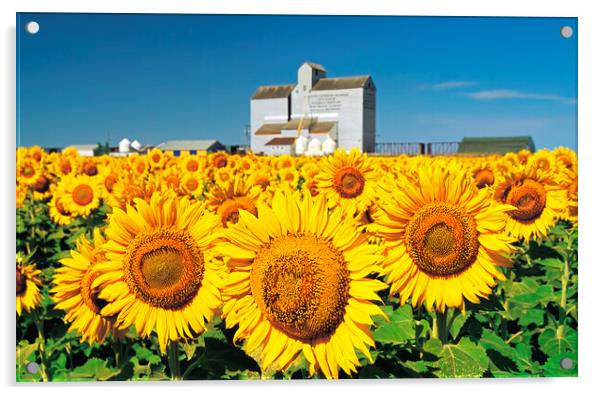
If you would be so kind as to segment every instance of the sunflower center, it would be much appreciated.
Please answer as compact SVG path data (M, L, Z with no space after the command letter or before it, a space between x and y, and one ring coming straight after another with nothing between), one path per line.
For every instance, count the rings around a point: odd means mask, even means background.
M335 175L333 183L336 190L343 198L353 198L360 195L363 191L365 182L364 176L355 168L349 166L339 169Z
M33 187L36 192L43 193L47 192L49 190L50 184L47 178L43 176L37 179L33 186Z
M518 209L509 212L510 216L518 220L526 221L533 220L539 217L546 206L546 192L543 185L536 181L531 179L527 179L519 183L518 183L511 187L506 196L505 202L514 206Z
M316 181L314 180L309 180L306 184L307 187L310 192L311 196L317 196L319 192Z
M152 156L152 158L153 162L158 163L159 163L161 159L161 155L158 153L154 153Z
M257 208L252 200L245 196L241 196L239 197L235 197L231 199L228 199L222 203L218 209L217 214L221 217L223 226L226 227L228 223L234 224L238 222L239 216L238 210L241 209L245 210L249 212L255 216L257 216Z
M24 294L26 289L27 284L26 281L26 276L17 269L16 270L16 295L18 296Z
M93 272L90 267L82 279L81 282L80 294L85 305L92 311L96 314L100 314L101 309L108 303L106 301L98 297L99 291L100 290L92 288L92 284L98 275L98 272Z
M61 172L66 175L67 174L68 174L73 170L69 161L65 161L61 163Z
M196 295L201 285L204 269L204 261L203 256L197 245L187 231L168 228L161 228L138 234L127 249L124 261L124 278L129 287L136 297L156 307L175 310L187 305Z
M290 182L292 182L294 180L294 176L295 176L293 172L286 172L284 177L285 181Z
M250 279L252 295L261 310L271 323L289 335L303 341L307 341L331 335L342 321L349 296L349 271L343 255L329 242L314 235L299 234L282 236L265 245L258 253L254 261Z
M436 276L449 276L461 273L471 265L476 259L479 247L478 236L474 219L459 207L446 203L432 203L423 207L413 216L408 224L406 232L406 241L412 260L423 272Z
M451 227L444 222L439 222L426 231L424 243L425 250L429 251L434 257L446 257L454 251L456 241L453 230Z
M55 206L58 212L62 215L69 215L69 212L65 209L63 204L60 199L56 198L55 201Z
M78 185L73 189L72 196L74 202L79 205L82 206L88 205L93 200L94 194L93 190L90 186L85 184L80 184L82 185Z
M159 248L146 254L142 258L142 273L149 286L153 288L159 289L171 287L179 282L184 272L184 266L182 263L182 255L178 250L170 247Z
M227 166L228 160L227 162L227 157L224 155L220 155L215 158L214 159L214 166L217 168L222 168L226 166Z
M195 191L198 187L198 182L197 180L193 178L189 178L186 182L186 186L189 191Z
M98 172L98 170L95 164L93 163L87 163L84 167L84 173L89 176L93 176L97 174Z
M110 174L105 178L104 183L105 187L108 192L112 192L114 186L117 181L117 177L113 174Z
M197 162L194 160L190 160L187 162L186 169L190 172L195 172L197 171L199 166Z
M173 175L169 175L165 178L165 182L167 186L175 189L176 188L179 186L179 178L177 175L171 174Z
M494 182L494 175L492 171L488 169L480 169L482 170L478 170L475 174L475 181L477 188L481 189L485 187L485 186L492 185Z
M538 159L536 163L537 168L542 170L547 171L549 168L550 170L551 165L548 159L543 157Z
M22 171L23 176L30 178L34 175L35 175L35 170L30 166L25 166Z
M564 154L560 154L557 158L561 161L562 161L565 166L570 169L572 168L572 161L570 157L568 155Z
M270 180L268 177L264 176L258 176L255 180L255 185L261 186L263 190L267 189L267 186L268 188L270 184Z

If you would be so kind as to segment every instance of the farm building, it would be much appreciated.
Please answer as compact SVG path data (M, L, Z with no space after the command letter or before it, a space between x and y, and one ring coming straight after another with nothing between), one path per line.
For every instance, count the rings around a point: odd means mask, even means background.
M94 156L94 150L97 148L98 144L80 144L78 145L72 145L62 150L63 152L68 148L75 148L80 156Z
M170 140L156 146L163 151L170 151L176 156L180 155L182 151L188 151L191 155L206 153L211 153L219 151L225 151L227 147L216 140Z
M305 61L298 70L296 83L272 86L260 86L251 99L251 150L256 153L270 155L307 153L310 144L314 147L325 143L329 147L333 144L348 150L358 148L365 152L373 152L375 145L375 97L376 89L370 75L346 77L327 78L325 67ZM315 150L309 154L321 154L324 150ZM305 136L299 144L295 144L299 136Z
M534 152L535 150L535 145L533 139L529 136L519 136L517 137L467 137L463 138L458 147L458 153L495 153L504 154L508 152L517 152L525 149Z

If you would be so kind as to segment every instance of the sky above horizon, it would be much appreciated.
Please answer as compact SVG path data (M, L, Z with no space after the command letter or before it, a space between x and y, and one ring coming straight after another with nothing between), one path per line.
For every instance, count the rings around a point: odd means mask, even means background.
M311 16L97 14L21 13L17 14L17 145L54 147L110 141L114 147L123 137L153 146L169 139L217 139L226 144L245 144L244 129L250 122L250 99L258 86L295 83L298 67L306 60L324 65L330 77L371 74L376 86L376 142L412 142L459 141L463 137L532 135L537 149L564 146L577 149L577 18L528 18ZM41 26L37 34L28 34L24 26L34 20ZM561 37L560 28L571 25L574 33L571 38Z

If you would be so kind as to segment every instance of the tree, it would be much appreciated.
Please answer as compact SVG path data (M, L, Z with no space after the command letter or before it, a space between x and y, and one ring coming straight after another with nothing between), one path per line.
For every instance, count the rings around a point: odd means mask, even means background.
M97 147L93 150L95 156L99 156L107 154L111 153L110 152L110 147L108 142L107 142L103 144L99 142L98 143Z

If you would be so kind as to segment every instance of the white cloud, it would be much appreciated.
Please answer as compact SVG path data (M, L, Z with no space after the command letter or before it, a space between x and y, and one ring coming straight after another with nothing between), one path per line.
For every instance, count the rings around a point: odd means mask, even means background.
M441 90L453 89L465 87L472 86L476 85L476 82L472 81L447 81L445 82L437 83L432 86L434 89Z
M445 81L440 83L428 84L424 84L420 86L422 89L441 90L448 90L466 87L473 86L477 83L473 81Z
M485 90L468 93L468 96L476 100L486 100L509 99L545 100L552 101L556 101L571 104L575 103L575 99L553 94L531 93L505 89L496 89L492 90Z

